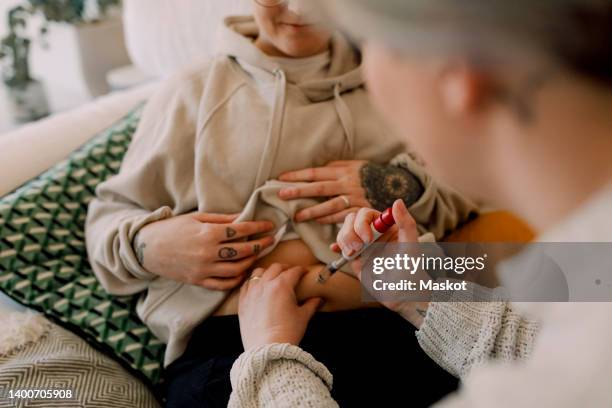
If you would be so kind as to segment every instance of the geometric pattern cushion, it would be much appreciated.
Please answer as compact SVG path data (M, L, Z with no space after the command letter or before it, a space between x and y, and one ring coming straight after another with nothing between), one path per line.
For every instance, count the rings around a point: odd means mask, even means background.
M159 341L141 321L135 311L138 296L118 297L107 294L95 277L88 261L84 239L84 226L88 205L95 194L96 186L117 172L139 122L143 106L141 105L113 126L95 137L63 161L9 195L0 198L0 290L22 304L38 311L77 334L98 348L114 356L125 366L135 370L150 385L160 382L165 345Z

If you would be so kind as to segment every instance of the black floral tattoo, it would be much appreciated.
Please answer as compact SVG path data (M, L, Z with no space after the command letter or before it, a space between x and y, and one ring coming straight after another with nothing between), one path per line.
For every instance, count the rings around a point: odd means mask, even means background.
M397 199L402 199L408 208L417 201L424 193L424 188L420 180L406 169L398 166L390 165L381 165L372 163L368 163L361 168L361 182L366 192L366 196L371 205L377 210L382 211L392 206Z
M137 234L133 241L134 243L133 245L137 259L141 266L145 265L144 264L144 251L146 247L146 243L145 243L140 240L140 236L141 235Z
M236 230L233 229L229 227L227 227L226 230L226 234L227 238L231 238L235 236L237 234Z
M229 247L224 247L219 250L218 255L220 259L231 259L237 256L237 250L233 248Z

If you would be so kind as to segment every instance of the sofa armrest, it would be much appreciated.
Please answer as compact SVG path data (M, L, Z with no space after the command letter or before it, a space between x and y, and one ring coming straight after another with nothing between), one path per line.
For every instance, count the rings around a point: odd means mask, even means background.
M146 100L158 88L158 83L152 83L129 90L109 94L79 108L52 116L48 118L22 127L14 131L0 135L0 196L7 194L68 156L71 152L101 131L107 128L124 116L139 103Z

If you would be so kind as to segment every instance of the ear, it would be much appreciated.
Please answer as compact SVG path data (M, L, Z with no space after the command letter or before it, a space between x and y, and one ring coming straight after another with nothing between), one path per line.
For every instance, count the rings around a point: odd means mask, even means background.
M490 77L473 65L466 62L452 62L442 69L439 78L439 83L440 97L443 105L449 115L454 116L472 115L481 109L486 103L488 98L492 96L494 87Z

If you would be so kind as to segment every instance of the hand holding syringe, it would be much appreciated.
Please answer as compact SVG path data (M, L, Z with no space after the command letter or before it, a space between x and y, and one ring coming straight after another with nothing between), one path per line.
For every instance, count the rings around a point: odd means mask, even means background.
M374 243L392 227L395 223L391 208L387 208L371 225L371 228L373 236L372 240L364 245L361 249L354 254L348 257L343 254L342 257L330 263L319 272L318 278L318 282L322 284L345 265L349 262L359 257Z

